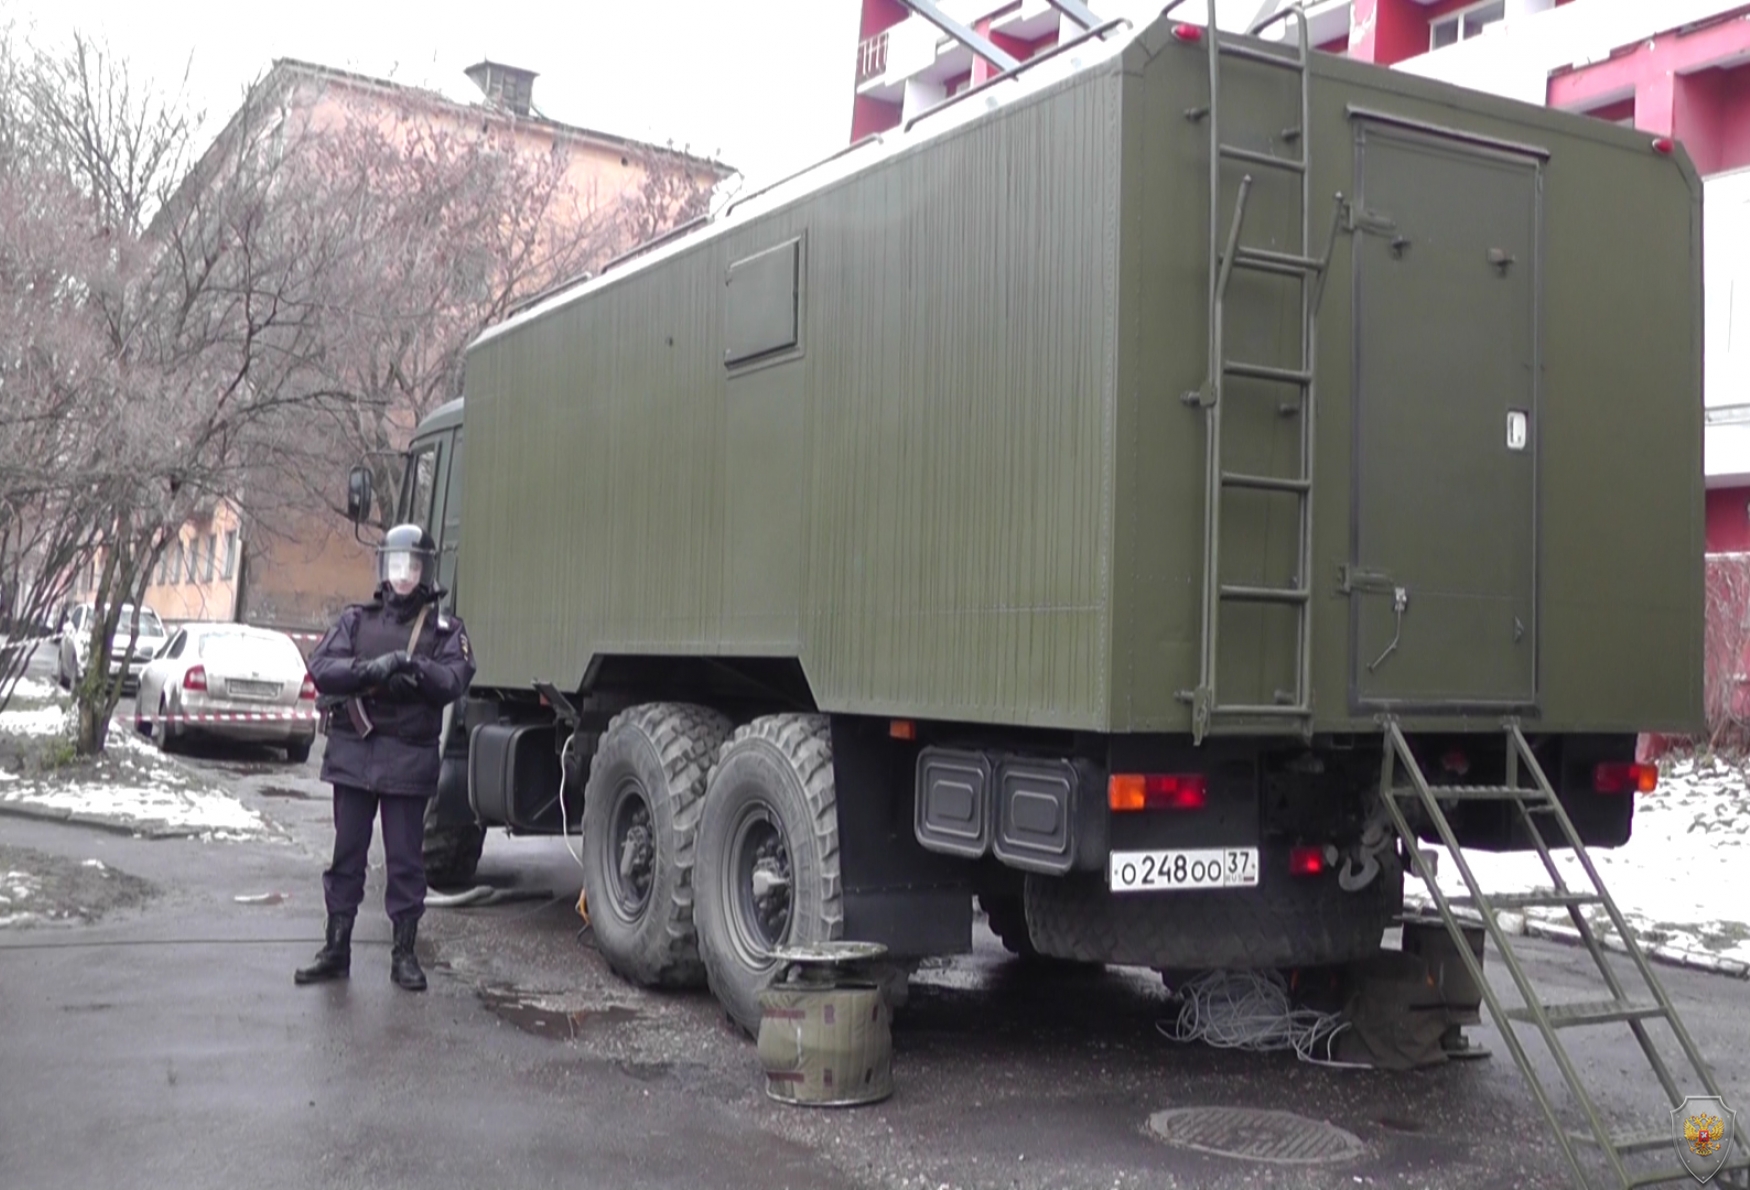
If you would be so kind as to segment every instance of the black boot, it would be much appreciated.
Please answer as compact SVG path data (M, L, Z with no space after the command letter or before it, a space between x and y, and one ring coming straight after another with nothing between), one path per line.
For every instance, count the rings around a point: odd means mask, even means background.
M325 944L318 952L312 965L295 970L295 983L304 984L348 977L350 968L350 940L354 919L349 916L330 914L327 919Z
M427 988L427 980L417 960L415 952L418 918L408 918L393 923L392 965L391 976L394 983L405 990L422 991Z

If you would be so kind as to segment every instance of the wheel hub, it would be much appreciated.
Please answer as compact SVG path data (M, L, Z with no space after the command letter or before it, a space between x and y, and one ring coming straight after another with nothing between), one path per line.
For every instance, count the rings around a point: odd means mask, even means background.
M747 958L764 964L773 948L783 943L788 937L793 905L791 860L779 824L764 807L756 807L746 815L736 833L729 870L734 884L729 898L736 941Z
M628 779L616 792L604 857L608 862L604 864L615 911L629 922L642 915L649 903L657 865L657 851L649 804L640 785Z

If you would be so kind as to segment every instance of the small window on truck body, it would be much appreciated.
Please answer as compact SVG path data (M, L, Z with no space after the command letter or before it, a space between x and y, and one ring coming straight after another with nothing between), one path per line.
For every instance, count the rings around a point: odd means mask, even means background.
M749 365L791 352L800 347L800 294L802 242L799 237L730 264L725 280L725 366L732 368Z

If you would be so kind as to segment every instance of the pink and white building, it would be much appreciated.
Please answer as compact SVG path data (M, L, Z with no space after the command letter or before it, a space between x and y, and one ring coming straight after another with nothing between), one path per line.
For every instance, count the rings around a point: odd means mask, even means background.
M1750 551L1750 4L1731 0L1314 0L1306 5L1311 36L1319 49L1517 99L1609 120L1680 141L1704 179L1706 465L1709 552ZM863 0L851 135L853 141L896 126L999 71L900 0ZM937 0L937 7L1014 58L1024 62L1083 31L1047 0ZM1159 12L1165 0L1086 0L1097 17L1146 21ZM1217 21L1223 29L1243 27L1280 6L1267 0L1218 0ZM1177 11L1190 21L1207 20L1205 0L1192 0Z

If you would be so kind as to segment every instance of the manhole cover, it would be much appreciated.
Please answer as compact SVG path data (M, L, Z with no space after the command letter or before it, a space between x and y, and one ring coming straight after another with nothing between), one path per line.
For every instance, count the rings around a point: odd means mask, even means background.
M1149 1132L1169 1144L1218 1155L1285 1164L1321 1164L1352 1160L1363 1155L1366 1147L1358 1137L1330 1124L1280 1111L1243 1108L1202 1107L1165 1110L1149 1117Z

